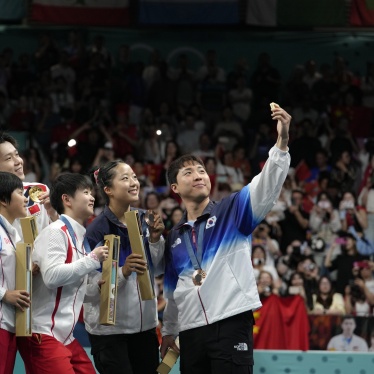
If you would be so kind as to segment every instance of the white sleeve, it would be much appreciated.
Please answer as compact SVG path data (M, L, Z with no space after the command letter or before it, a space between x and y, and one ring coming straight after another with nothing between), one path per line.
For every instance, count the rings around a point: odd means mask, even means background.
M67 254L68 242L68 238L61 229L47 229L38 236L36 240L32 257L33 262L38 265L44 282L47 287L51 289L74 283L100 266L100 263L89 256L85 256L71 263L65 263Z
M162 235L159 241L155 243L148 242L153 265L154 269L155 277L164 273L165 266L164 257L165 244L165 240Z
M167 301L166 306L164 310L163 317L163 326L161 332L162 332L162 336L171 335L175 337L178 336L179 332L178 317L178 309L176 304L173 298L168 298Z
M88 281L86 289L86 295L85 293L84 303L96 301L100 299L100 292L98 284L98 282L101 278L103 274L98 271L92 271L88 276Z
M2 287L0 287L0 300L2 300L7 290L6 288Z
M261 221L265 216L277 202L279 196L290 166L290 155L288 151L283 151L274 145L269 152L269 157L265 164L261 173L255 176L249 185L253 215Z

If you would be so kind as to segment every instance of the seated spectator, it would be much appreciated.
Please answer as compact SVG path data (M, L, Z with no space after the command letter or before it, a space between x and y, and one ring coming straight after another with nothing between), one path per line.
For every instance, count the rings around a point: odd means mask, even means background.
M356 239L351 233L342 232L339 237L330 247L327 252L324 264L330 273L335 270L337 271L336 278L336 291L342 294L345 292L345 288L349 283L350 280L355 280L352 271L354 263L365 260L366 258L358 253L356 245ZM340 245L341 254L335 255Z
M326 276L322 276L318 282L318 287L317 292L313 294L313 307L310 311L310 314L319 315L319 314L338 315L345 315L345 308L343 296L342 294L334 292L330 278Z

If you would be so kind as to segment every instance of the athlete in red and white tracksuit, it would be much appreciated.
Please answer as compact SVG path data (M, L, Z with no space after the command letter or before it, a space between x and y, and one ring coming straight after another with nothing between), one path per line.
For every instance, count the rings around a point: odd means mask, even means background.
M0 224L0 309L0 373L11 373L13 370L16 353L15 326L15 307L3 301L3 298L7 290L15 290L15 280L16 258L15 251L12 242L15 244L21 240L16 230L5 218L0 215L0 217L7 231L7 233Z
M76 248L65 223L59 219L40 232L35 242L32 261L40 267L40 274L33 279L32 324L33 338L18 339L19 350L27 368L31 374L48 373L74 373L70 366L79 365L79 373L95 373L93 366L82 348L73 336L73 331L81 309L86 291L87 277L90 272L100 267L100 262L94 257L86 254L83 244L84 235L86 231L84 227L67 215L62 215L70 222L75 234ZM45 354L52 352L55 359L46 361L43 357L43 353L38 352L37 357L33 352L42 345ZM71 351L72 360L67 360L67 349Z

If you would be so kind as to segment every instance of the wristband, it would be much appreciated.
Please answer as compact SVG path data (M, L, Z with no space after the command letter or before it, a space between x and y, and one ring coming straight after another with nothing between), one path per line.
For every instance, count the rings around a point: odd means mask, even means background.
M99 262L100 262L98 257L94 252L90 252L89 256L95 260Z

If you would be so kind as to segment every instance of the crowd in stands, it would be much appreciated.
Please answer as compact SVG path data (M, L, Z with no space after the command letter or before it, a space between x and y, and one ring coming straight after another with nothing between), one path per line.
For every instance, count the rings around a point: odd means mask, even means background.
M252 258L260 294L265 297L273 293L283 296L298 294L304 298L307 310L313 314L350 314L360 316L373 315L374 291L374 62L368 61L366 75L356 76L342 57L338 56L329 64L318 64L318 58L304 62L296 62L291 77L282 77L268 53L260 53L251 74L246 57L238 56L236 65L227 71L220 64L217 51L207 50L204 64L196 69L192 68L187 54L181 54L175 64L169 66L157 49L152 52L148 63L132 60L130 45L120 45L117 52L108 50L104 38L99 35L90 43L84 43L79 32L70 31L66 45L58 45L50 34L43 34L33 55L24 53L17 56L11 46L0 51L0 129L26 135L31 145L24 152L26 182L43 181L48 185L60 173L66 171L86 173L110 160L121 158L131 165L141 182L142 192L138 207L160 211L165 223L165 234L180 218L183 212L178 196L173 195L167 186L165 171L172 160L185 153L193 153L203 159L212 183L212 199L218 199L239 189L261 170L270 148L275 144L276 130L271 120L269 102L277 102L292 115L290 146L291 168L280 197L267 217L254 231ZM158 279L160 317L165 304L162 295L162 279ZM103 207L104 203L98 195L96 202L97 214Z

